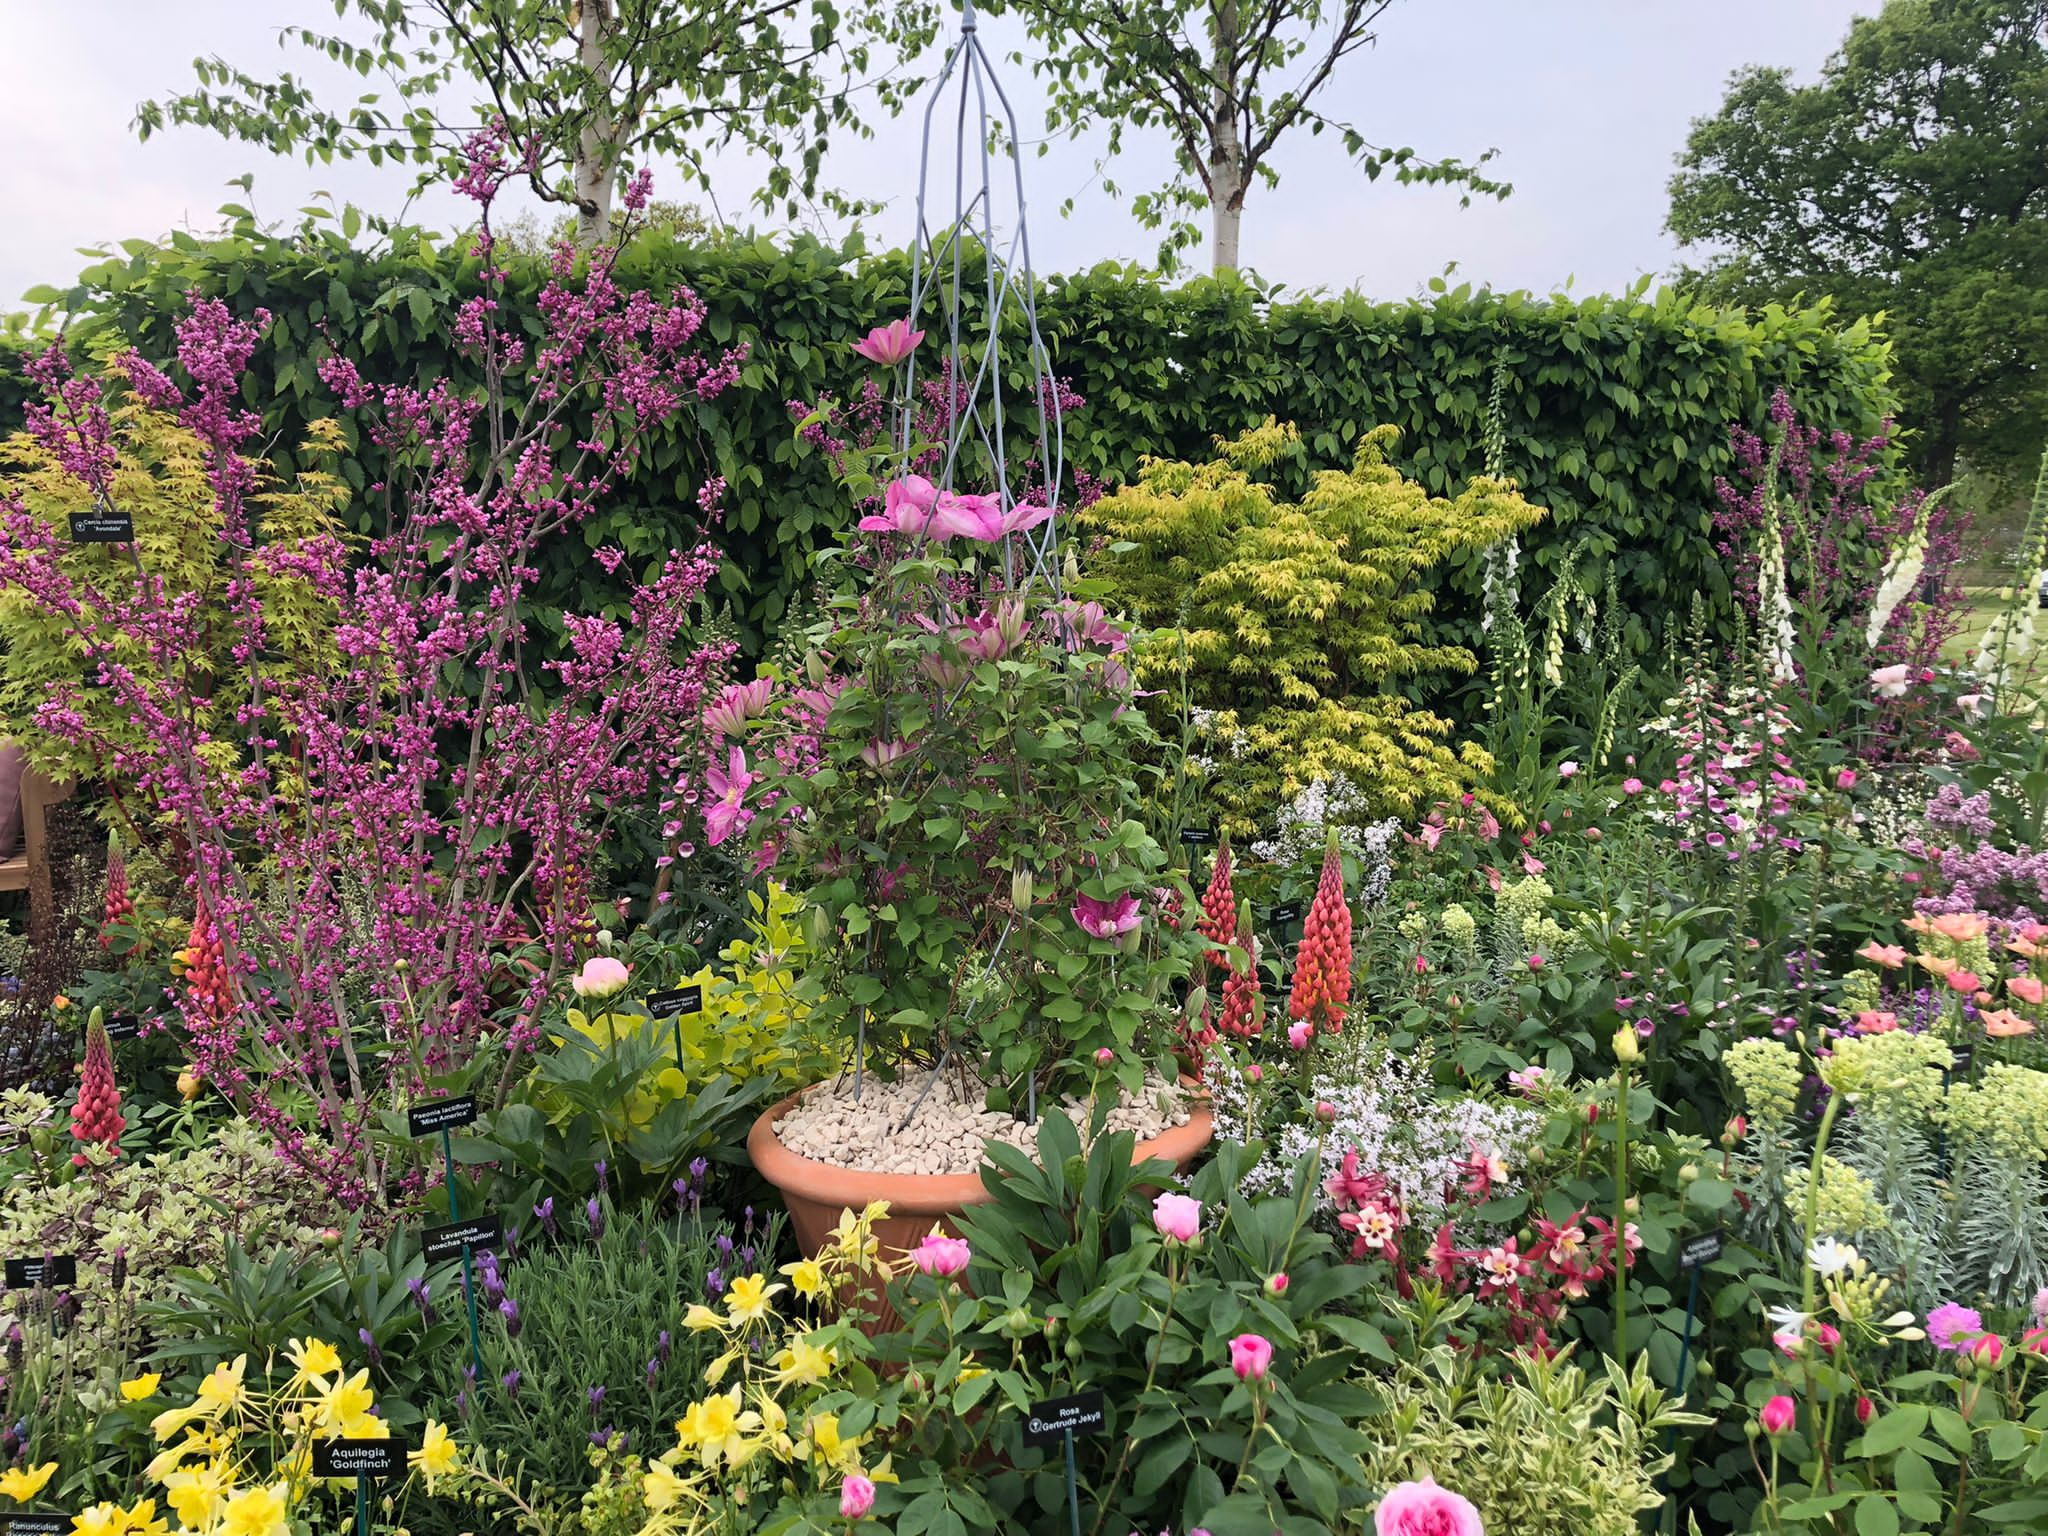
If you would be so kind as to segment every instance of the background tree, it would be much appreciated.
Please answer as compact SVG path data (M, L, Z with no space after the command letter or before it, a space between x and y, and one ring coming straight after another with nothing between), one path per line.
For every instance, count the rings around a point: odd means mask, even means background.
M864 0L843 13L833 0L336 0L343 31L284 26L279 38L387 85L346 107L324 106L310 83L288 70L270 78L249 73L219 57L196 59L197 89L140 105L134 125L144 140L168 123L199 124L281 154L302 153L308 163L355 158L416 164L422 186L461 174L460 142L483 123L502 116L515 141L539 146L525 178L535 195L575 210L578 238L587 244L606 236L619 167L660 157L680 162L687 179L707 186L703 154L735 143L765 155L769 169L758 198L764 207L817 196L821 157L832 130L863 132L874 101L893 113L918 82L889 71L927 45L936 31L936 0Z
M1047 125L1074 138L1100 124L1108 126L1110 155L1119 152L1126 129L1161 130L1173 144L1177 169L1165 184L1133 198L1133 209L1145 227L1166 230L1159 259L1169 270L1200 237L1193 218L1206 207L1211 213L1213 270L1237 268L1245 199L1255 180L1278 184L1272 155L1283 134L1334 132L1370 180L1389 170L1401 181L1448 183L1502 197L1511 189L1477 172L1497 152L1489 149L1473 163L1422 159L1410 148L1389 148L1370 143L1361 129L1326 115L1316 103L1338 79L1343 61L1376 41L1375 25L1393 0L990 0L1020 12L1033 39L1046 50L1031 66L1048 85Z
M2048 237L2048 0L1891 0L1876 18L1859 18L1814 85L1795 87L1783 69L1751 68L1735 74L1720 113L1695 123L1671 188L1668 228L1684 244L1717 247L1706 270L1689 275L1715 297L1749 303L1828 295L1850 313L1888 313L1907 425L1918 430L1917 467L1930 485L1950 482L1959 459L1996 469L2037 451L2048 419Z

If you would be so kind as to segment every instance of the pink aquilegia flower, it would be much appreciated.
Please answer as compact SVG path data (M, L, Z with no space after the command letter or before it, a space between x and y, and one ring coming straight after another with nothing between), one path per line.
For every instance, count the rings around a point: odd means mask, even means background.
M1440 1487L1427 1475L1422 1480L1399 1483L1385 1493L1375 1513L1375 1536L1485 1536L1476 1506L1462 1496Z
M934 527L934 510L940 494L936 486L923 476L912 474L891 482L884 493L884 512L863 517L857 525L860 531L903 534L913 536L930 535L942 538L946 536Z
M908 318L899 318L884 325L873 328L863 340L852 344L851 349L857 354L880 366L895 367L907 360L925 336L924 330L912 330Z
M726 686L704 711L703 722L706 728L720 735L735 738L741 735L747 723L763 714L769 702L772 684L769 678L757 678L753 682Z
M1937 1350L1958 1351L1968 1340L1983 1334L1982 1316L1977 1310L1947 1301L1932 1310L1925 1316L1928 1339Z
M1199 1235L1202 1212L1201 1202L1192 1197L1175 1193L1163 1193L1155 1199L1153 1210L1155 1226L1162 1236L1176 1243L1187 1244L1194 1242Z
M874 738L861 751L861 761L873 769L883 769L907 755L913 747L907 740Z
M1796 1404L1790 1396L1777 1395L1770 1398L1759 1411L1759 1422L1765 1433L1774 1436L1781 1434L1790 1428L1796 1417L1797 1409Z
M860 1520L870 1512L875 1501L876 1491L874 1483L868 1478L858 1473L846 1475L842 1483L840 1506L841 1517L850 1521Z
M719 845L744 825L748 817L744 807L745 796L753 781L742 750L736 746L731 748L727 766L722 769L715 764L706 770L705 781L715 799L704 813L708 842L713 846Z
M1140 902L1134 894L1126 893L1112 900L1106 900L1080 895L1071 909L1071 914L1078 926L1093 937L1103 939L1117 938L1137 927L1141 920Z
M1240 1379L1253 1382L1262 1381L1269 1371L1273 1354L1273 1344L1263 1336L1248 1333L1234 1336L1228 1343L1231 1368Z
M971 1247L965 1239L949 1236L935 1229L909 1255L910 1261L920 1273L943 1278L954 1277L966 1269L971 1257Z
M601 955L590 958L571 981L572 989L579 998L590 999L608 998L624 990L629 980L628 967L615 957Z

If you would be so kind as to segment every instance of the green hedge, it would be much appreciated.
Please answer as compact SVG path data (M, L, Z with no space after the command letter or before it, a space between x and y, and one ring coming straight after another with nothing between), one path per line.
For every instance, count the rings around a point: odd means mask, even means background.
M1437 289L1427 300L1374 303L1358 297L1289 299L1238 279L1198 279L1170 289L1137 268L1110 265L1045 282L1038 310L1058 368L1088 401L1066 430L1070 462L1114 482L1128 478L1146 453L1194 459L1270 413L1294 422L1325 462L1378 422L1403 430L1395 462L1438 492L1450 492L1481 466L1485 403L1497 358L1508 367L1508 461L1531 499L1553 514L1526 545L1540 568L1589 531L1597 564L1611 558L1644 642L1698 590L1724 605L1729 584L1708 532L1730 419L1760 426L1771 390L1784 386L1808 420L1867 435L1894 409L1886 347L1863 322L1842 326L1824 309L1723 313L1667 292L1582 299ZM615 539L645 561L694 528L694 493L710 472L728 477L729 592L750 642L771 631L803 576L807 552L840 534L846 510L817 454L793 441L788 402L854 384L862 367L846 345L905 304L908 261L800 240L697 247L643 242L620 266L629 284L689 284L709 303L711 336L754 343L741 385L663 436L620 501L584 532L589 544ZM74 328L167 357L186 290L221 296L243 311L262 305L278 317L256 359L250 396L290 446L305 418L331 409L313 367L333 334L375 379L467 371L447 342L448 307L475 284L474 263L454 249L421 244L373 256L338 242L287 243L245 230L227 239L142 245L88 270L62 300L81 314ZM550 587L563 602L589 606L617 596L582 549L564 549ZM1475 561L1453 571L1436 627L1468 638L1478 594ZM19 421L19 372L0 359L0 429ZM541 272L520 266L514 284L531 289Z

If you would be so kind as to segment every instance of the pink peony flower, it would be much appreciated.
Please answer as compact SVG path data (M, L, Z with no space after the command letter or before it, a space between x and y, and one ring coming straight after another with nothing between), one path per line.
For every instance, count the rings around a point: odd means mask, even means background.
M869 1478L857 1473L848 1475L843 1479L840 1505L841 1517L851 1521L860 1520L867 1515L874 1504L876 1491L875 1486Z
M911 1264L923 1274L939 1277L952 1277L964 1271L971 1259L971 1247L965 1239L949 1236L935 1229L909 1255Z
M1385 1493L1375 1513L1375 1536L1485 1536L1478 1511L1467 1499L1439 1486L1427 1475L1422 1480L1399 1483Z
M1624 793L1631 796L1641 793L1644 788L1643 781L1639 778L1631 777L1624 780L1622 786Z
M1568 760L1559 764L1558 771L1560 778L1568 780L1576 776L1580 768L1576 761Z
M1770 1398L1759 1412L1759 1423L1766 1433L1775 1436L1790 1428L1796 1416L1797 1408L1793 1399L1784 1395L1777 1395Z
M1858 776L1855 770L1848 768L1842 768L1835 777L1835 784L1838 789L1845 791L1852 789L1858 780Z
M1155 1226L1161 1235L1177 1243L1192 1243L1199 1235L1202 1213L1201 1203L1192 1197L1175 1193L1163 1193L1155 1199L1153 1210Z
M871 330L863 340L852 344L852 351L882 367L895 367L907 360L925 336L924 330L912 330L908 318L900 318Z
M745 796L753 781L742 750L735 746L730 751L728 764L724 769L714 764L706 772L705 781L715 800L705 811L707 841L716 847L746 823Z
M1115 1059L1115 1052L1110 1048L1105 1046L1098 1049L1095 1054L1095 1060L1098 1066L1107 1066L1113 1063Z
M1273 1347L1270 1341L1259 1335L1246 1333L1233 1337L1228 1344L1231 1367L1239 1378L1248 1381L1262 1381L1268 1373L1273 1355Z
M1080 895L1070 910L1076 924L1093 937L1103 939L1117 938L1137 927L1141 920L1140 902L1134 894L1127 893L1111 900L1106 900Z
M570 983L577 997L588 999L601 999L616 995L628 985L629 977L627 965L614 957L599 955L588 960Z
M1292 1023L1288 1030L1288 1040L1291 1047L1297 1051L1306 1049L1312 1040L1314 1033L1313 1025L1309 1021L1301 1020Z

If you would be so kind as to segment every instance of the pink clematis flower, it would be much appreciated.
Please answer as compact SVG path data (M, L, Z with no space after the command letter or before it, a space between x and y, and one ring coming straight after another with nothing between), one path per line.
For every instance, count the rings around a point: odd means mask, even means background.
M928 534L942 538L948 536L936 528L934 512L941 493L927 478L912 474L892 482L884 493L884 512L863 517L857 525L860 531L903 534L915 537Z
M861 751L861 759L868 766L879 770L887 767L907 755L913 748L907 740L874 738Z
M1401 1482L1388 1490L1375 1511L1375 1536L1484 1536L1481 1518L1475 1506L1462 1496L1440 1487L1427 1475L1420 1481Z
M770 697L772 684L769 678L758 678L747 684L726 686L703 714L703 722L707 729L725 737L739 737L747 723L765 713Z
M907 360L925 336L924 330L912 330L908 318L900 318L871 330L863 340L852 344L852 351L882 367L895 367Z
M933 531L940 537L962 536L983 543L995 543L1010 534L1036 527L1052 516L1051 508L1018 502L1005 513L999 496L988 494L965 494L946 492L939 495L933 511Z
M1135 895L1127 893L1111 901L1080 895L1071 909L1071 914L1078 926L1093 937L1103 939L1117 938L1137 927L1141 920L1140 902Z
M745 795L753 782L742 749L733 746L725 769L714 765L707 770L706 781L716 800L705 811L707 839L711 846L718 846L746 823L748 818L744 806Z

